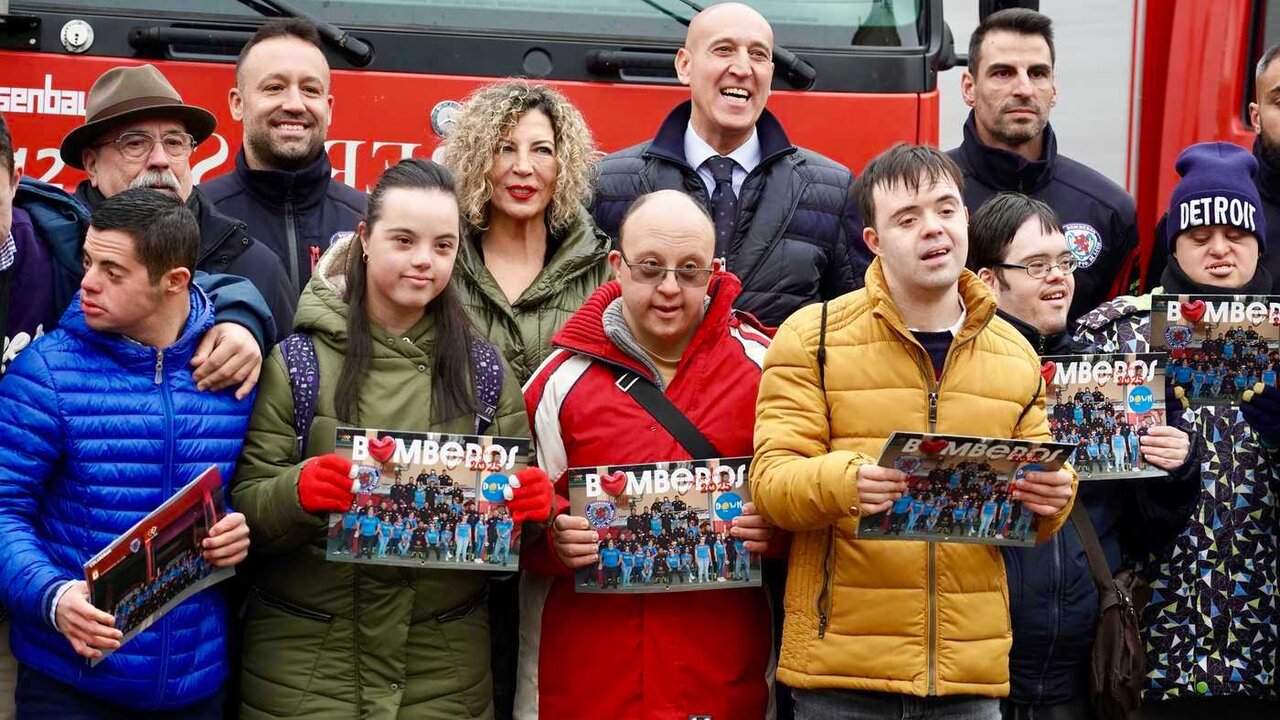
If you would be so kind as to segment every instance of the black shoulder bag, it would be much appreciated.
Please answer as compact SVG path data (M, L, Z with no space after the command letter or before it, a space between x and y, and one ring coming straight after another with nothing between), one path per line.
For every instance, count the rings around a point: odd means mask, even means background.
M1124 720L1140 706L1142 693L1146 680L1146 662L1145 645L1139 630L1139 615L1150 600L1150 587L1146 580L1131 570L1123 570L1112 576L1093 525L1083 504L1077 501L1070 515L1085 549L1092 577L1099 593L1099 613L1091 664L1092 703L1098 720Z
M615 385L628 394L675 438L690 454L693 459L698 460L722 457L718 450L697 428L666 396L658 387L647 378L629 370L610 364L609 366L617 379Z

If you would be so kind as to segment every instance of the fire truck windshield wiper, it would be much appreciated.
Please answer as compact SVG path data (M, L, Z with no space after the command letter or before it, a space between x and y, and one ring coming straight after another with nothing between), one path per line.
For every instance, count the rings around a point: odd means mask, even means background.
M799 89L807 89L814 86L818 74L814 67L785 48L775 45L773 49L773 58L776 67L782 71L783 76L792 87ZM640 0L645 4L650 6L687 27L693 18L682 16L663 7L654 0ZM697 13L701 12L706 8L693 0L677 0Z
M358 67L365 67L372 63L375 54L371 45L339 28L316 17L285 0L237 0L242 4L263 15L270 17L290 17L305 20L315 25L322 39L340 53L352 64Z

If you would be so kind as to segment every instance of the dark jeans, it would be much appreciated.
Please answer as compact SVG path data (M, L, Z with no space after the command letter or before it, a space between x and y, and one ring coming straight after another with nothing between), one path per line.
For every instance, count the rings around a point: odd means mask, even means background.
M1056 704L1039 704L1033 705L1017 703L1005 700L1000 701L1003 720L1094 720L1095 715L1090 701L1086 698L1079 698L1075 700Z
M1160 701L1145 701L1140 709L1131 716L1131 720L1274 720L1280 717L1280 702L1237 696L1220 696L1218 697L1194 697Z
M968 696L920 697L897 694L840 690L808 690L792 689L796 720L1001 720L999 700L992 698Z
M19 665L16 694L17 720L147 720L222 720L222 692L211 697L180 709L165 711L145 711L126 708L87 696L73 688L26 666Z

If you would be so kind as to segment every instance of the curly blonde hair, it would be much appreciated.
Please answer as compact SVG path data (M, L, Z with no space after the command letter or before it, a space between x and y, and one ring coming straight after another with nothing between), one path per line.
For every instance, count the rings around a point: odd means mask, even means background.
M548 86L515 79L497 82L480 88L468 97L457 116L445 144L445 163L455 174L460 207L464 218L470 226L483 231L487 226L488 212L493 190L487 178L500 141L509 134L523 115L530 110L537 109L548 115L554 132L557 167L556 186L549 205L550 231L556 232L569 226L579 211L579 207L589 204L593 186L595 163L595 145L589 128L579 111L558 91Z

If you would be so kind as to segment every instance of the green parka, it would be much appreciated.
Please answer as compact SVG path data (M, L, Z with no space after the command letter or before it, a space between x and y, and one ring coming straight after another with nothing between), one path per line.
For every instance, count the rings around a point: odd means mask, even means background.
M248 720L285 717L337 720L492 718L492 680L489 667L489 628L484 596L486 572L419 570L324 561L328 517L304 512L296 489L301 463L296 462L292 398L288 372L278 348L264 365L257 401L232 488L232 505L247 516L255 556L244 633L241 713ZM429 415L432 395L431 356L435 340L434 320L429 315L399 338L374 327L373 360L357 403L362 427L474 434L473 415L435 424ZM308 457L332 451L337 420L333 394L348 342L346 330L347 305L340 297L346 252L355 245L348 240L335 244L325 255L300 300L294 327L313 335L320 375L316 420L306 444ZM491 435L529 437L528 422L516 378L508 370Z
M514 303L509 303L501 288L484 264L476 245L480 239L473 233L461 244L455 277L467 308L480 334L497 346L521 384L525 383L549 353L551 337L600 285L611 278L611 269L607 261L610 244L608 236L596 228L590 214L581 207L572 224L557 235L558 246L550 260L533 282Z

